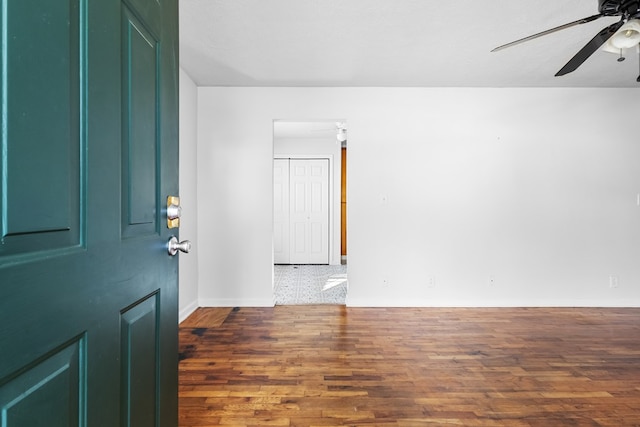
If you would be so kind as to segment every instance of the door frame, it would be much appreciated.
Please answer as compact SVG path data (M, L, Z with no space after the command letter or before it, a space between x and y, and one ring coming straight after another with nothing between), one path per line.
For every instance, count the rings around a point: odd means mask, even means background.
M334 186L335 182L334 175L334 155L330 154L290 154L281 153L273 155L273 159L288 159L328 160L329 186L329 219L328 224L329 240L328 244L329 256L329 265L341 265L341 257L338 244L338 252L336 261L335 247L337 243L334 234L337 226L340 231L341 216L336 217L334 210L335 206L334 196L335 196ZM272 220L272 235L274 231L273 228L273 217ZM272 165L272 181L273 179L273 163ZM273 242L272 244L272 260L273 258ZM272 201L274 196L272 188Z

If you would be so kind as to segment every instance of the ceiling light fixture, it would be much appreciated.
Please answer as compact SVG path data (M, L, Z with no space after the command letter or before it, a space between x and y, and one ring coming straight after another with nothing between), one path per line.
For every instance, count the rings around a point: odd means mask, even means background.
M622 50L634 47L640 43L640 19L630 19L617 31L612 35L603 46L602 50L612 53L621 54Z
M337 140L338 142L343 143L347 140L346 128L346 124L342 122L336 122Z
M621 48L630 48L640 43L640 20L636 19L629 19L611 38L611 42L614 47Z

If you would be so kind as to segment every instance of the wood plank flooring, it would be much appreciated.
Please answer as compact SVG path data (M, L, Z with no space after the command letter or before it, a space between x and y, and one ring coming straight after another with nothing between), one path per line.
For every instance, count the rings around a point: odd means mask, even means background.
M200 328L220 327L232 310L232 308L199 308L180 324L180 328L189 328L193 329Z
M343 306L280 306L273 308L244 308L229 310L201 309L196 318L184 322L180 329L180 369L179 414L181 427L225 425L244 426L503 426L515 427L596 426L640 426L640 309L518 308L347 308ZM222 316L224 322L207 322Z

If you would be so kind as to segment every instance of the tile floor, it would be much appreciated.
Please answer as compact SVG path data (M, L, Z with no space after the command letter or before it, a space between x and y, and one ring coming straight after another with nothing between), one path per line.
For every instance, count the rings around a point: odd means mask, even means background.
M334 304L345 304L348 286L347 277L347 265L274 265L274 292L276 305Z

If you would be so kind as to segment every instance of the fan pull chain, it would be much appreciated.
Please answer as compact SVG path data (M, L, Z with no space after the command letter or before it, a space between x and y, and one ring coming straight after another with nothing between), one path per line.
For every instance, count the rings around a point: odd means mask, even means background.
M623 55L623 49L620 49L620 55L618 59L617 58L617 62L621 62L625 60L625 57Z

